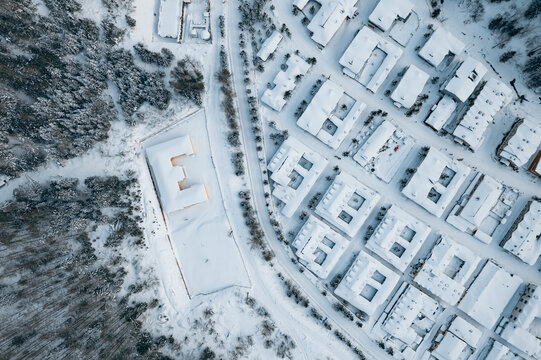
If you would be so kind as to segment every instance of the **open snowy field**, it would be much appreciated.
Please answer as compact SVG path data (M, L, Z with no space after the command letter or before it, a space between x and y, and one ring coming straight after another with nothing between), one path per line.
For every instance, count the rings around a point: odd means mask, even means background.
M186 171L190 183L198 183L205 184L209 197L208 201L165 215L170 239L190 295L191 297L201 294L208 294L232 286L239 286L248 287L250 283L224 210L222 197L210 152L206 124L205 111L200 111L182 120L178 124L146 140L142 145L146 148L181 136L190 135L196 155L192 157L186 157L182 158L182 164Z

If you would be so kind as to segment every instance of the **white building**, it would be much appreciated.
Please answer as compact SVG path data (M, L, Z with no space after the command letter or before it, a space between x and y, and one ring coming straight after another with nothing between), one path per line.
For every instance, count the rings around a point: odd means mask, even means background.
M399 168L403 163L415 143L413 138L404 135L402 131L396 128L391 122L384 120L365 140L353 157L356 162L370 171L383 181L389 183Z
M541 358L541 342L540 333L541 329L539 326L541 319L541 287L530 284L520 298L507 322L506 321L500 334L502 338L510 344L528 355L538 359Z
M362 145L354 156L354 160L364 167L365 166L378 155L378 153L389 140L397 129L390 121L384 120L374 131L364 144Z
M504 139L497 152L501 162L507 165L519 168L527 164L529 160L536 152L541 143L541 123L538 119L529 118L525 119L523 118L516 122Z
M451 117L457 107L457 103L451 96L445 95L440 99L438 103L431 108L431 111L428 117L425 121L425 123L436 131L441 130Z
M299 259L306 267L320 278L325 279L330 273L349 244L348 240L333 230L327 225L312 215L311 215L302 227L293 242L293 246L297 249L296 254Z
M362 112L367 107L364 103L346 94L342 87L331 80L327 80L318 91L297 122L297 125L311 134L333 149L337 149L349 133Z
M478 346L482 336L482 331L459 316L456 316L448 326L440 329L435 338L435 343L432 349L432 356L439 360L468 360Z
M422 263L421 268L415 275L414 280L418 284L451 305L455 305L465 292L467 283L478 266L481 259L468 249L453 241L448 240L443 236L432 250L428 258Z
M478 149L482 142L486 130L488 126L492 121L497 112L511 101L513 95L511 89L498 80L491 78L484 86L477 97L476 97L472 106L468 108L467 112L463 115L453 133L456 142L463 144L473 150Z
M278 199L284 203L282 210L283 215L287 217L291 217L323 171L327 164L327 159L311 149L293 137L288 137L281 145L268 164L268 170L272 172L271 179L275 182L272 194Z
M466 294L459 303L458 308L463 311L473 319L488 329L492 329L499 319L503 310L517 291L523 281L517 276L509 273L491 261L489 261L483 268L480 274L476 277L474 281L467 291Z
M396 206L392 206L386 213L381 221L375 229L372 235L366 244L366 247L387 261L401 272L404 272L415 256L428 236L431 230L428 226Z
M180 34L180 30L181 22L180 24L181 12L181 1L177 0L160 0L160 5L158 25L158 35L162 37L168 37L178 39Z
M479 173L462 196L458 203L453 209L447 218L447 222L451 224L458 229L469 234L476 234L478 229L482 226L483 222L490 216L493 209L499 202L500 197L503 192L503 188L501 184L491 177L483 174ZM490 242L492 238L486 234L479 234L480 237L484 236L488 236L483 242Z
M348 302L358 309L364 312L369 316L376 316L377 311L385 302L391 294L393 290L400 280L399 276L366 253L360 252L355 260L336 289L335 294Z
M394 102L395 106L400 107L411 108L415 103L417 98L421 93L426 83L430 76L426 73L414 65L410 65L398 85L392 93L391 98Z
M404 359L414 359L418 348L420 344L433 327L436 321L443 310L437 302L413 286L404 283L399 289L394 297L385 309L372 331L377 337L386 340L386 345L396 349L395 353L400 352Z
M460 101L463 102L468 99L487 72L487 68L479 61L469 56L457 69L453 77L449 79L443 89L444 92L450 94Z
M261 98L262 103L263 102L273 109L280 112L287 101L287 94L292 92L294 90L299 79L306 74L310 67L310 64L296 54L292 54L286 63L286 69L277 73L273 81L274 85L273 89L266 89Z
M311 34L311 38L317 43L322 46L326 46L328 43L338 30L347 17L352 18L357 9L355 6L358 0L316 0L322 5L307 27Z
M187 184L189 181L188 173L182 163L183 158L189 156L193 156L195 153L192 142L189 136L184 136L151 146L146 149L147 158L163 210L168 214L208 200L209 196L205 184Z
M379 201L381 197L378 193L364 185L351 175L343 171L336 177L323 196L316 209L316 213L324 218L348 235L352 237L357 233L362 225Z
M435 67L438 67L447 56L460 54L464 50L465 45L448 31L442 27L438 27L434 32L419 52L419 56Z
M494 340L485 356L481 360L525 360L513 352L506 346L501 343Z
M357 81L374 93L378 90L396 64L402 53L402 49L398 46L376 34L373 30L365 26L356 35L342 56L339 61L344 73Z
M512 254L516 256L526 263L534 265L541 254L541 201L532 199L528 203L502 241L503 248Z
M275 30L270 37L269 37L265 40L257 54L257 55L261 60L266 61L269 57L269 56L275 52L279 44L283 38L282 34L276 30Z
M429 212L437 216L442 216L442 215L472 170L455 159L450 159L434 148L431 148L423 161L402 192L407 197L415 202L424 208Z
M413 7L413 3L408 0L380 0L378 4L369 17L370 22L382 30L385 31L389 30L393 24L395 20L404 20L411 14Z

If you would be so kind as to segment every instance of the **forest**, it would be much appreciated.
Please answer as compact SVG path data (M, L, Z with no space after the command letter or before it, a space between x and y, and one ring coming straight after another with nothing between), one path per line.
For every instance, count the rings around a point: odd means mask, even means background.
M175 57L167 48L155 53L141 44L126 49L122 43L125 33L137 23L129 15L132 0L101 0L97 5L104 6L106 17L99 23L80 17L81 4L75 0L1 0L0 6L0 180L25 177L25 182L5 198L11 199L0 205L0 359L166 359L179 356L180 345L171 333L156 334L157 330L144 325L146 317L155 315L162 304L154 295L158 286L151 269L144 269L144 274L134 273L134 267L141 270L140 260L149 253L141 224L141 198L137 176L134 172L112 175L35 181L29 172L53 162L60 164L65 160L77 157L107 139L113 122L122 120L133 126L144 119L141 108L145 103L157 111L166 109L173 99L196 102L204 88L201 72L188 73L197 78L193 90L177 89L166 83L166 73L174 65Z
M128 175L124 179L113 177L87 177L82 184L76 179L68 178L43 184L32 182L15 190L14 199L0 208L0 254L2 261L0 287L0 350L4 359L37 358L97 359L130 358L167 359L160 349L168 348L171 353L177 346L172 336L153 336L142 328L141 318L145 312L158 306L158 298L148 302L136 301L131 297L152 285L145 281L126 284L127 265L133 260L122 257L122 249L126 246L144 251L144 243L138 214L139 192L136 180ZM96 242L105 249L98 253ZM98 231L104 228L109 231Z
M0 176L16 177L27 171L33 170L50 160L60 161L79 156L94 146L96 142L106 140L112 122L120 119L134 125L142 115L139 110L146 103L159 110L167 109L172 97L171 86L166 83L166 70L173 62L174 56L167 48L156 54L138 43L132 50L119 46L126 32L125 24L136 25L128 15L132 0L102 0L103 5L110 10L107 17L99 25L91 20L77 17L81 6L76 0L43 0L49 16L42 16L31 0L3 0L0 5L0 119ZM187 74L194 77L193 86L181 89L172 81L174 93L199 105L204 86L201 73L192 71ZM172 75L175 80L182 71L182 66L194 66L189 61L179 64ZM150 71L142 66L138 62L154 65L155 70Z

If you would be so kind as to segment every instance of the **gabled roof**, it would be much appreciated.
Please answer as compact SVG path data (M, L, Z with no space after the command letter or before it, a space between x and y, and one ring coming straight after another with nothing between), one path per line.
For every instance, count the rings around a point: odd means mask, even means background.
M492 329L500 317L502 312L516 292L523 281L517 276L509 273L491 261L489 261L482 270L468 290L466 294L457 307L466 313L476 321L488 329Z
M440 100L432 109L431 113L425 121L426 124L438 132L445 125L457 107L457 102L451 97L445 94Z
M463 43L442 27L438 27L434 32L430 38L421 49L419 52L419 56L435 67L438 67L446 56L450 53L456 55L462 52L465 46Z
M541 143L541 121L532 118L520 119L516 124L514 124L509 135L504 140L499 150L499 156L502 158L507 160L516 167L523 167L536 152Z
M541 253L541 201L531 199L521 215L517 220L506 237L503 247L508 251L530 265L534 265Z
M354 6L358 0L317 0L321 3L321 7L307 27L312 33L312 39L317 43L325 47L327 44L335 34L346 18L347 17L352 17L357 8Z
M368 89L375 93L389 74L402 54L402 48L383 38L365 25L356 35L338 62L343 66L343 72L347 75L357 80ZM376 70L371 68L369 72L375 71L370 77L364 75L363 69L368 66L367 62L373 52L376 48L380 49L385 55L383 60Z
M460 142L474 150L475 150L481 145L485 131L495 115L500 111L502 107L509 103L513 97L512 90L500 81L492 78L486 84L475 99L473 104L466 112L453 132L453 136L455 136L455 141Z
M284 98L285 93L288 91L292 91L296 86L296 77L299 75L305 75L310 67L310 64L296 54L292 54L290 58L286 61L287 70L278 72L273 81L275 85L272 89L266 89L261 98L262 101L273 109L279 112L287 102Z
M444 90L455 97L462 102L466 101L473 92L484 76L487 72L487 68L479 61L469 56L458 68L452 78L448 82L444 88Z
M391 27L394 21L398 18L404 19L408 17L411 12L413 8L413 3L408 0L380 0L377 6L372 12L369 17L369 21L381 29L381 30L386 31Z
M276 50L283 37L277 30L275 30L272 35L265 40L257 54L257 56L263 60L264 61L266 61L270 55L271 54Z
M398 85L390 97L396 102L394 103L406 108L411 108L422 91L426 83L430 76L426 73L414 65L410 65Z

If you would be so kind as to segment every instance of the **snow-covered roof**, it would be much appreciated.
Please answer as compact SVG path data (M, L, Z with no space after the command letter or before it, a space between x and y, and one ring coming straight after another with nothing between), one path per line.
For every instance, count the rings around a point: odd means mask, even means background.
M316 0L322 5L307 27L312 33L312 39L317 43L323 46L325 46L335 34L346 18L347 17L352 17L357 9L355 6L358 0Z
M491 261L489 261L483 268L481 272L475 279L460 302L458 308L463 311L476 321L488 329L492 329L500 317L502 312L516 292L523 281L517 276L509 273Z
M529 284L525 291L521 295L507 322L503 324L503 329L500 334L503 339L521 351L535 358L541 358L541 339L537 338L538 334L538 324L541 319L541 287L533 284Z
M532 199L527 205L506 236L504 240L503 248L527 263L533 265L541 254L541 201Z
M485 358L486 360L490 359L491 360L523 360L523 358L517 355L511 351L508 347L497 341L494 341L490 349Z
M463 183L471 172L471 169L455 159L451 159L432 147L428 152L425 158L402 192L405 196L414 201L431 213L437 216L441 216L456 194Z
M481 259L468 249L455 242L442 237L439 243L434 246L430 255L421 268L414 277L414 281L446 302L452 305L456 304L465 291L465 285L477 267Z
M449 80L444 88L444 91L454 96L462 102L466 101L470 95L471 95L486 73L487 69L481 62L469 56L457 69L453 77Z
M365 166L371 160L378 155L378 153L383 146L385 145L396 130L396 128L390 121L384 120L376 129L364 144L362 145L354 156L354 160L358 162L361 166Z
M402 49L398 46L380 36L368 27L364 26L356 35L338 62L343 66L343 72L347 75L357 80L368 89L374 93L376 92L387 77L402 54ZM375 57L375 61L367 62L371 57Z
M146 149L147 158L155 181L159 196L161 205L166 213L170 213L209 200L208 194L204 184L194 184L186 188L182 188L182 184L188 177L185 168L181 165L182 161L182 156L188 156L196 154L189 136L183 136L155 145L151 146Z
M456 316L445 331L440 330L435 339L436 343L431 355L437 359L442 360L463 360L469 358L477 347L482 335L482 331L462 318L463 317Z
M286 63L286 70L278 72L273 81L275 85L272 89L266 89L260 100L275 110L279 112L287 102L284 98L285 92L294 90L296 86L296 77L299 75L304 76L310 67L310 64L296 54L292 54Z
M541 340L531 333L526 329L517 326L513 323L508 323L503 330L500 335L507 342L521 351L531 356L535 359L539 359L541 355Z
M428 226L396 206L392 206L386 213L381 221L377 226L372 235L366 243L366 247L387 261L400 271L404 272L415 256L428 236L431 230Z
M482 336L482 331L472 324L467 321L463 318L459 316L456 316L449 326L448 330L464 341L469 345L475 348L478 346Z
M381 329L394 338L397 339L409 347L416 348L422 340L425 335L429 332L441 310L439 304L433 299L411 285L407 285L402 293L388 306L389 310L385 309L385 313L381 317L385 317L382 323ZM416 329L421 329L426 331L419 331Z
M267 168L272 172L271 179L275 182L272 194L286 205L282 208L282 212L286 217L291 217L323 171L327 164L327 160L318 153L312 150L298 140L290 136L283 142L270 161Z
M385 182L389 183L395 175L412 149L415 142L412 137L406 135L387 120L383 120L375 129L375 130L365 137L365 141L360 141L361 145L353 157L354 160Z
M400 280L399 276L369 255L361 251L358 255L353 263L336 289L335 294L370 316L376 315L376 311L387 299Z
M292 4L301 10L304 8L309 1L310 0L294 0Z
M510 132L506 137L498 150L498 154L501 158L517 167L523 167L536 152L541 143L541 120L530 118L525 119L521 119L514 124Z
M448 216L447 221L460 230L469 234L473 234L487 217L492 209L498 202L498 200L503 191L502 185L491 177L479 173L466 191L459 202Z
M465 45L448 31L442 27L438 27L434 32L430 38L421 49L419 52L419 56L435 67L439 66L446 56L450 53L454 55L461 53L465 46Z
M455 110L457 106L456 100L445 94L440 100L437 104L432 107L431 112L425 122L429 126L438 132L442 128L449 119Z
M326 219L348 235L352 237L357 233L362 225L379 201L381 197L378 193L363 184L347 172L342 171L336 177L323 196L316 209L316 213Z
M275 30L270 37L267 38L262 45L262 46L258 52L257 55L261 60L266 61L270 55L270 54L274 53L277 48L283 37L277 30Z
M441 340L432 352L432 356L436 359L441 360L462 360L465 353L470 355L472 353L468 346L468 344L451 332L446 332Z
M297 249L296 254L300 261L304 263L308 269L322 279L328 278L327 277L338 261L340 257L344 252L349 244L348 240L333 230L326 224L319 220L315 216L311 215L301 229L293 242L293 246Z
M337 149L348 134L364 109L366 105L360 101L354 99L345 93L342 87L331 80L327 80L318 91L297 122L298 126L315 136L328 146ZM346 107L343 110L342 106Z
M414 65L410 65L398 85L393 92L390 99L394 100L396 106L401 107L409 108L414 105L415 101L422 91L426 83L430 76L426 73Z
M158 34L162 37L170 37L175 39L179 36L180 30L180 26L181 8L179 0L160 0L160 7L158 25Z
M388 30L396 19L404 19L408 17L411 12L413 8L413 3L408 0L380 0L377 6L372 12L369 17L369 21L384 31Z
M455 137L455 141L459 142L475 150L480 146L485 132L489 124L500 109L511 101L512 97L512 90L500 81L492 77L484 86L472 105L464 115L453 133Z

